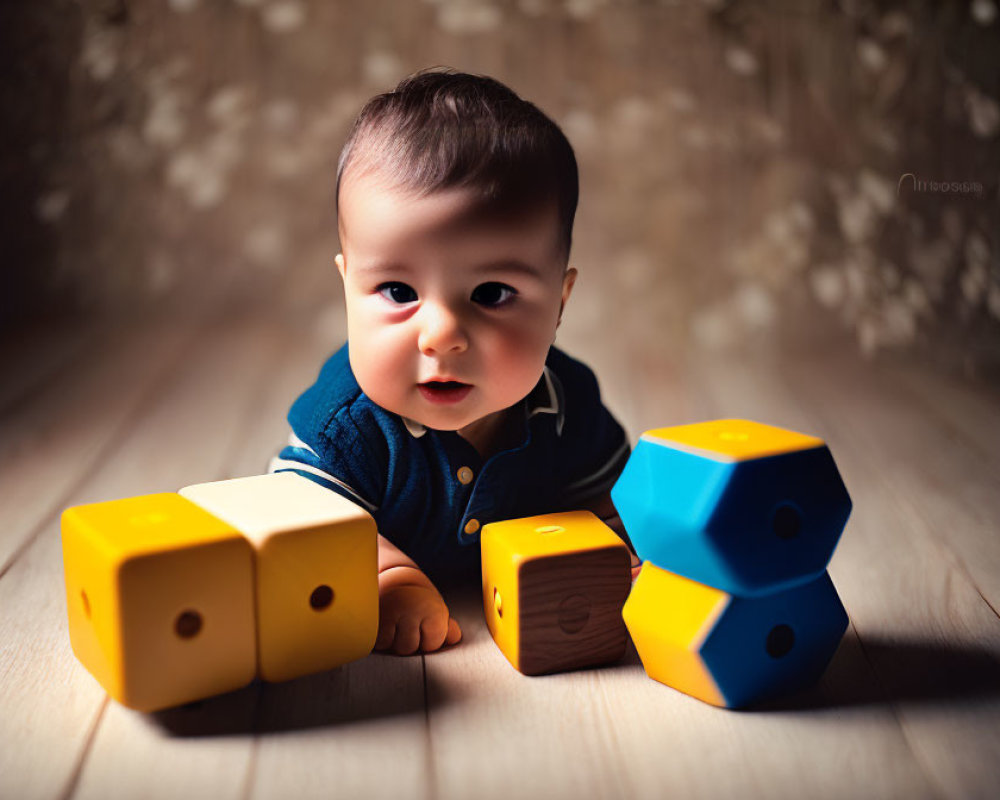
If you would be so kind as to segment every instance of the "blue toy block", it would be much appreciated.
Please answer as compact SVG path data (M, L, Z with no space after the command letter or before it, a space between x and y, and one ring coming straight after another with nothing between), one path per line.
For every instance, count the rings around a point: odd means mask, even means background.
M745 420L723 420L644 432L610 495L640 559L738 596L754 596L782 590L816 578L825 571L851 511L851 501L829 449L821 439Z

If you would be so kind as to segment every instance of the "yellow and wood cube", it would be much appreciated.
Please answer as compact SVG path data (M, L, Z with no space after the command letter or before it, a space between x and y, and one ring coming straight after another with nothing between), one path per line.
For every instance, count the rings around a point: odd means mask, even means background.
M373 649L378 627L377 536L375 521L366 511L342 497L291 471L188 486L179 493L244 533L256 553L256 603L259 677L276 682L329 669L367 655Z
M239 688L251 682L255 674L255 640L252 549L240 532L177 494L165 493L72 507L62 514L62 538L70 640L75 654L112 697L128 707L150 712Z
M616 534L590 511L574 511L493 523L484 527L481 539L483 601L487 625L498 647L516 669L529 676L584 667L617 660L623 655L628 636L620 613L630 589L630 555L627 547Z

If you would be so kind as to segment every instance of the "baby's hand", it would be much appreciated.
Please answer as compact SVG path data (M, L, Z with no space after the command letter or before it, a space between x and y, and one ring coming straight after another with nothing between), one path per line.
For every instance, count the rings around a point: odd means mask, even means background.
M439 592L421 572L411 567L398 567L379 574L379 626L375 646L376 650L390 651L399 655L409 655L418 652L432 652L444 646L457 643L461 638L461 631L457 622L450 616L448 608ZM412 571L417 575L408 575Z

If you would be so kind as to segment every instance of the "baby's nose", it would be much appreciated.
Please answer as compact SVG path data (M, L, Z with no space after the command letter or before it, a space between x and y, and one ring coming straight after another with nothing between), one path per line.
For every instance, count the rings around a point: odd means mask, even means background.
M468 346L468 338L459 316L452 310L444 306L425 307L425 313L418 337L418 347L423 354L463 352Z

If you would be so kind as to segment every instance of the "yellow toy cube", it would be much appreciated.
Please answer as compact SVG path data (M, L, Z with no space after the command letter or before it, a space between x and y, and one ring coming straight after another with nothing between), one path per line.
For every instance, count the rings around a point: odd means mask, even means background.
M277 682L328 669L367 655L373 649L378 627L377 541L375 520L365 511L342 497L291 471L188 486L179 493L244 533L256 552L256 588L258 671L261 678Z
M255 677L255 649L252 548L238 531L178 495L166 493L73 507L62 514L62 539L70 641L75 654L112 697L127 706L146 712L160 709L243 687Z
M575 511L492 523L483 528L481 543L483 600L487 625L498 647L514 667L528 676L578 668L618 660L625 651L627 633L620 613L630 590L630 555L627 547L616 534L590 511Z

